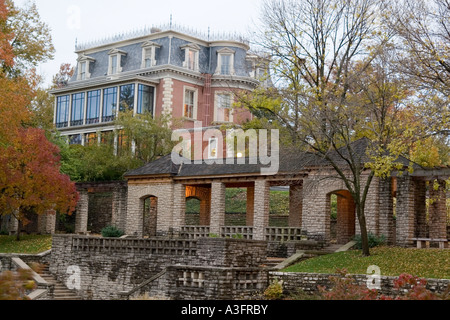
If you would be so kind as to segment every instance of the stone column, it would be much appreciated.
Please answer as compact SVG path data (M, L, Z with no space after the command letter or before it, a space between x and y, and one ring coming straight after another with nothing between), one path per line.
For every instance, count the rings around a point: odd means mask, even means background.
M329 241L331 237L330 218L331 207L330 204L330 196L329 192L333 190L344 190L337 184L331 188L327 187L326 183L333 183L332 181L304 179L303 188L303 197L302 230L307 233L308 238L312 240Z
M89 194L87 190L81 190L83 191L79 191L80 197L77 205L76 212L75 233L78 234L86 234L87 232L88 221L89 199Z
M446 182L442 180L439 180L435 182L430 182L430 204L429 209L430 237L432 239L447 239L446 207L446 191L445 184Z
M18 221L14 216L15 215L9 215L9 234L12 235L17 233L18 225L19 222Z
M396 239L397 245L402 246L410 246L414 243L411 239L415 237L414 226L415 219L414 194L414 182L410 176L404 176L397 179L398 183L397 200L397 216Z
M379 183L379 179L375 177L373 179L368 192L365 205L365 212L367 231L370 233L377 235L380 233L379 224ZM367 176L362 176L362 181L367 181ZM361 191L363 191L365 186L361 186ZM359 226L358 218L356 222Z
M303 185L290 185L289 208L289 227L297 228L301 228L302 224L303 190Z
M175 184L173 187L173 195L174 193L173 202L173 217L172 226L173 232L177 233L177 232L181 231L181 227L186 225L186 186L182 184Z
M127 188L122 186L116 186L113 191L112 200L112 224L122 230L125 230L126 226L127 202Z
M224 183L218 182L213 182L211 190L211 214L210 233L220 235L221 231L221 227L225 226L225 215L226 211L225 204L226 188Z
M269 224L269 209L270 187L269 183L265 180L255 180L254 199L254 221L253 240L265 240L265 231Z
M247 205L246 212L246 226L253 226L254 224L254 213L255 205L254 207L255 191L255 187L248 187L247 190L247 200L246 207Z
M46 213L38 216L38 233L39 233L43 235L50 235L55 233L56 223L56 213L54 210L50 210Z
M131 185L129 185L128 190L127 205L127 209L125 223L125 235L143 237L143 221L144 207L145 199L141 200L139 197L139 192L142 187Z
M392 246L395 242L394 223L395 223L394 218L393 195L393 191L392 178L380 180L379 187L379 217L380 235L384 235L388 244Z

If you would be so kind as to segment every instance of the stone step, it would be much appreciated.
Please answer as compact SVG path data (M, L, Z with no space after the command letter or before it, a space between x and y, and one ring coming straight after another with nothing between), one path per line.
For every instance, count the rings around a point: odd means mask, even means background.
M57 280L49 271L49 270L48 266L45 266L41 272L41 276L44 280L53 285L54 285L53 296L53 300L81 300L81 298L74 293L74 292L70 290L62 283Z

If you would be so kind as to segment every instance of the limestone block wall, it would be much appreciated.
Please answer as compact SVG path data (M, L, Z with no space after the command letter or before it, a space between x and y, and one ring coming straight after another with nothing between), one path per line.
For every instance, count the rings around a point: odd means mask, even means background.
M141 237L143 236L143 223L144 203L145 199L151 196L158 198L157 213L157 232L161 235L167 234L170 232L173 225L173 185L170 181L151 184L129 184L128 189L128 196L126 222L125 230L127 235L131 235Z
M327 288L332 288L332 283L330 280L330 276L336 276L331 274L320 274L298 273L269 272L269 282L276 280L278 281L283 280L283 284L285 293L290 294L288 293L296 294L300 289L307 293L314 294L318 294L318 285ZM380 293L389 296L394 296L399 294L394 287L394 281L399 277L381 276L381 288ZM450 285L450 279L425 279L428 281L427 288L431 291L437 293L444 293ZM351 275L356 284L364 286L367 285L368 275Z
M216 239L206 238L195 240L129 239L117 239L67 235L54 235L49 271L64 283L74 286L83 299L92 300L108 300L122 298L120 292L129 292L157 274L165 271L165 275L148 285L145 290L153 295L183 298L189 292L190 284L204 279L205 288L210 288L198 296L212 298L218 289L223 290L222 297L231 297L247 292L242 289L254 291L265 287L267 279L259 266L266 258L266 242L251 241L231 239ZM187 282L180 283L177 277L181 271L185 277Z
M304 180L303 189L302 227L307 232L310 239L330 241L331 236L330 219L331 207L330 194L347 189L343 181L329 173L324 172L319 175L310 175L310 177ZM365 214L368 231L378 235L379 232L379 204L380 202L378 189L379 187L379 181L374 179L370 187L366 202ZM357 216L355 216L355 230L356 234L360 233L359 222ZM363 176L361 181L365 181L366 178Z
M110 300L119 298L119 292L131 290L147 279L162 271L165 266L179 263L190 264L195 256L195 242L191 241L171 242L152 242L148 240L122 241L113 238L109 243L106 239L58 235L53 238L52 252L50 264L50 272L56 276L61 282L72 286L84 300Z

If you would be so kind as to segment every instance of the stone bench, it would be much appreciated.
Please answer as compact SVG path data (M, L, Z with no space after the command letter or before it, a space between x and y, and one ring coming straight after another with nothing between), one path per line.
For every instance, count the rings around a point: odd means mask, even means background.
M448 240L446 239L440 239L422 238L413 238L412 240L416 242L417 244L417 248L421 249L422 248L430 248L430 243L438 243L440 249L443 249L448 248Z

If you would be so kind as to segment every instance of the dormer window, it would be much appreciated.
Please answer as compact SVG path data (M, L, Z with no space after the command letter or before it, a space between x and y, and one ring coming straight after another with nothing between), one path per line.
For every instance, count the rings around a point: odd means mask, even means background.
M146 41L142 46L142 61L141 68L150 68L154 66L156 66L157 61L156 60L156 49L162 47L158 44L150 41Z
M122 62L122 57L127 55L127 53L123 51L116 49L114 49L109 52L109 63L108 74L111 75L117 74L121 72L122 72L122 66L121 68Z
M235 75L234 62L235 51L228 48L224 48L217 51L218 53L218 62L216 72L216 74L221 75Z
M197 45L192 43L181 47L185 52L185 60L183 64L183 67L189 69L189 70L198 72L199 70L199 57L200 47Z
M77 80L84 80L89 79L91 75L90 72L90 63L96 62L94 61L96 60L92 58L84 55L83 53L79 58L78 61L78 65Z

